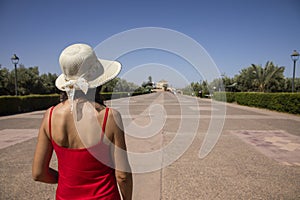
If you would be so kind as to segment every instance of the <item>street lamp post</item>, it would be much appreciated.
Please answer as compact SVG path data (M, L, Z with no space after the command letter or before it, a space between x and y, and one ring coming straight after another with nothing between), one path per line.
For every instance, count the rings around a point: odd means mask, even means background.
M17 96L18 95L18 91L17 78L17 65L19 61L19 56L18 58L16 54L14 54L11 59L12 63L14 64L15 70L15 95Z
M294 84L295 74L296 62L299 58L299 54L295 49L291 55L291 59L292 59L294 64L293 67L293 71L292 86L292 92L294 92Z

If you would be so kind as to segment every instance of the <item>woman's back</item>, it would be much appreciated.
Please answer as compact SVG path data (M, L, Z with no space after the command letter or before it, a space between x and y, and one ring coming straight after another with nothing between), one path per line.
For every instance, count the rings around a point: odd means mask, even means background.
M91 103L86 101L78 102L75 99L74 106L74 110L70 113L70 106L68 100L56 106L52 114L54 116L51 123L56 125L52 127L52 138L58 145L63 147L75 149L84 148L95 145L100 139L100 134L102 130L101 125L103 122L105 114L105 107L96 103ZM107 133L106 136L111 139L112 135Z
M108 167L113 165L112 157L110 151L110 146L104 143L103 141L109 110L108 108L100 110L101 106L96 105L99 109L96 110L89 102L75 104L74 111L72 111L77 113L71 113L67 106L69 105L60 104L56 107L51 108L49 118L49 132L52 143L58 159L58 167L59 175L57 192L56 197L58 199L120 199L115 176L114 168ZM102 124L102 128L98 132L96 136L95 126L101 127L100 124ZM83 128L79 123L86 123ZM86 120L92 120L88 124Z

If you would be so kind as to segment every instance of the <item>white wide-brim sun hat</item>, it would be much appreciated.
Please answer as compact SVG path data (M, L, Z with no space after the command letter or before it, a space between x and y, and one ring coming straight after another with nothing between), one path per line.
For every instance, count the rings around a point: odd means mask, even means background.
M114 78L120 73L121 69L121 64L116 61L111 61L97 58L96 54L90 46L86 44L73 44L64 49L61 54L59 58L59 62L61 67L62 73L56 80L55 84L58 89L63 91L67 91L71 89L83 89L80 87L80 82L84 82L87 88L94 88L104 84Z

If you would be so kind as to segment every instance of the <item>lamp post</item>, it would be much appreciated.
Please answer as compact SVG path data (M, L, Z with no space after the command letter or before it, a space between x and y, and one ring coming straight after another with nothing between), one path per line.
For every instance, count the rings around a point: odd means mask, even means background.
M293 67L293 71L292 86L292 92L294 92L294 84L295 74L296 62L299 58L299 54L295 49L291 55L291 59L292 59L294 64Z
M15 70L15 95L17 96L18 95L18 91L17 78L17 65L19 61L19 56L18 58L16 54L14 54L11 59L12 63L14 64Z

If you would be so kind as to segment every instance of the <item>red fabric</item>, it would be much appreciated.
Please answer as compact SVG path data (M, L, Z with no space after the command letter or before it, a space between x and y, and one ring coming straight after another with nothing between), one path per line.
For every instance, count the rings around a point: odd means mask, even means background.
M99 143L89 148L73 149L62 147L56 144L54 140L52 140L51 126L52 108L50 112L49 123L49 130L52 143L58 159L58 169L59 175L58 184L56 192L56 199L59 200L120 200L120 195L117 186L114 169L113 169L102 163L112 163L109 146L103 143L102 140L106 124L108 112L109 108L106 108L105 115L102 127L101 139Z

